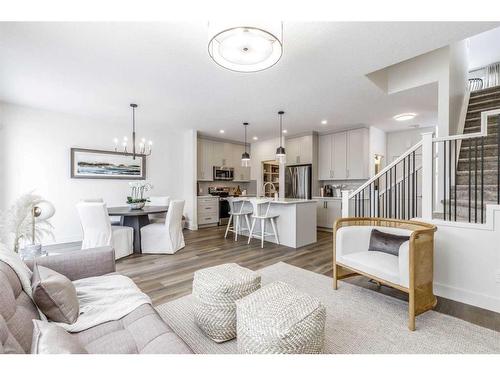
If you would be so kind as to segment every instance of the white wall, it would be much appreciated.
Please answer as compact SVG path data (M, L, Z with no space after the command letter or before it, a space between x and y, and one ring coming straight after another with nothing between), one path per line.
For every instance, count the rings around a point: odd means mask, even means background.
M2 146L0 152L2 187L0 198L0 209L6 209L22 194L32 190L54 203L57 211L51 222L55 227L56 242L61 243L81 240L82 233L75 205L80 199L102 197L109 206L124 205L129 189L127 181L111 180L70 179L70 147L110 150L114 137L128 135L130 131L130 123L112 123L89 117L80 117L0 103L0 131ZM155 186L149 195L168 195L174 199L195 199L195 168L192 159L187 160L189 153L196 160L196 138L186 131L180 132L166 128L147 130L147 137L154 141L153 155L147 158L147 179ZM189 222L193 217L193 203L186 202L186 215ZM142 130L146 129L146 124L138 123L139 137ZM192 179L192 184L187 183Z
M464 40L450 45L449 50L450 59L449 68L449 134L454 135L458 133L460 116L464 102L464 98L468 90L469 51L467 40Z
M422 134L435 131L435 127L428 127L426 128L419 128L387 133L387 149L386 153L387 157L386 163L389 164L415 144L422 140Z
M369 129L369 176L372 177L375 175L375 155L382 155L381 166L380 170L382 170L386 164L387 160L386 151L386 133L382 130L376 127L372 126Z
M498 312L500 312L500 248L498 244L500 237L500 206L487 206L487 225L475 224L446 222L438 220L432 221L438 228L435 237L434 266L434 287L436 295Z

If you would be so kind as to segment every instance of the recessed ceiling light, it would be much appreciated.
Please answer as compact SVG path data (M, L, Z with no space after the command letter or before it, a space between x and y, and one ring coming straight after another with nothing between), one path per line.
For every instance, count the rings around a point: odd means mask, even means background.
M255 136L251 139L256 140L258 140L258 138L259 137Z
M403 114L399 114L393 117L396 121L407 121L412 119L415 118L416 114L414 113L401 113Z
M223 134L224 133L226 132L222 129L218 131L220 132L219 133Z
M287 130L285 129L281 132L285 134L287 133Z
M327 120L323 120L322 119L321 124L325 125L329 122Z

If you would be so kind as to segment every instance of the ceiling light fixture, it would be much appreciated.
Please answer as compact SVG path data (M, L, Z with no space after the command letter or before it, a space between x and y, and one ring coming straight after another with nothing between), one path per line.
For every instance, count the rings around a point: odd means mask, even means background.
M250 167L250 155L247 151L247 126L249 125L248 121L243 123L245 131L244 142L244 153L242 154L241 161L241 166L244 167Z
M286 156L285 149L282 145L282 141L283 137L282 135L285 131L282 130L282 119L284 112L285 111L278 111L280 126L280 131L279 135L280 139L280 146L277 148L275 158L280 164L285 164L286 162Z
M282 131L283 134L287 134L287 130L285 129L283 130Z
M325 125L329 122L327 120L323 120L322 119L321 124Z
M215 63L227 69L239 72L255 72L267 69L276 64L281 58L283 51L283 27L282 22L277 22L247 26L233 23L209 22L209 36L208 53Z
M251 139L256 140L258 140L258 138L259 137L255 136Z
M414 113L403 113L401 114L395 115L393 118L397 121L407 121L412 119L416 117L416 114Z
M135 111L138 106L137 104L131 103L130 106L132 109L132 154L134 161L137 156L147 156L151 155L152 151L152 142L150 139L148 142L147 153L146 150L146 139L142 138L138 148L138 152L136 152L136 143L135 120ZM128 137L124 135L122 144L123 148L123 153L128 153L127 149L128 143ZM114 151L118 153L118 144L119 142L118 138L114 138L113 143L114 141Z
M226 132L222 129L220 130L219 131L220 134L224 134Z

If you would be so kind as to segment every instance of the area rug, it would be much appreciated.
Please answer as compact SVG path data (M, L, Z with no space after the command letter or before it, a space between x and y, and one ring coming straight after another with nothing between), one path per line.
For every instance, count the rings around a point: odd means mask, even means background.
M340 282L338 290L333 290L331 278L280 262L259 270L264 285L276 281L283 281L292 285L303 291L320 299L326 307L327 311L325 353L465 353L500 353L500 333L467 322L432 310L417 317L416 323L417 329L412 332L407 329L407 312L408 306L406 302L351 284ZM195 353L206 354L237 354L237 339L218 344L207 338L195 323L191 296L186 296L162 305L157 308L162 317L171 327L192 349Z

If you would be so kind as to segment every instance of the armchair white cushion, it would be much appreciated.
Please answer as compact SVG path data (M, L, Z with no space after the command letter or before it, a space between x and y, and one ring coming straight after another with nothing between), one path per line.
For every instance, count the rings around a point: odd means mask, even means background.
M166 218L165 223L155 223L147 225L141 228L141 245L142 253L154 253L173 254L185 246L182 230L182 219L184 204L185 202L181 200L174 200L170 202Z
M84 201L77 204L78 213L80 217L83 233L82 249L94 248L104 246L112 246L115 251L115 257L118 259L132 254L133 250L133 228L124 226L112 226L108 214L105 202L94 201L92 202Z
M399 228L395 228L372 226L346 226L338 229L336 237L336 261L346 266L404 287L409 287L409 241L403 242L400 247L398 256L376 251L368 251L372 229L377 229L383 232L398 235L410 236L413 231Z

